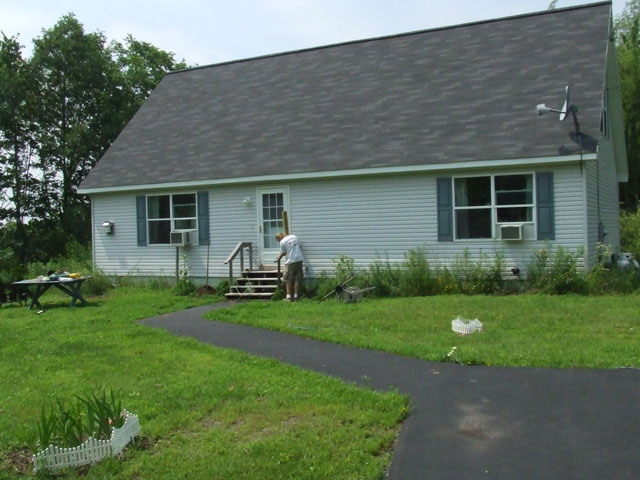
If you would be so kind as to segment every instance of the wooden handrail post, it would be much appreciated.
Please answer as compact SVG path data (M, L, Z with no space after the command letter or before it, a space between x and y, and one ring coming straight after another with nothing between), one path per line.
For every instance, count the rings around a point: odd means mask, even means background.
M236 246L227 259L224 263L229 265L229 281L230 287L234 284L233 273L233 262L239 253L240 255L240 266L241 272L244 272L244 249L247 248L249 249L250 270L253 270L252 246L252 242L239 242Z
M279 287L281 284L281 258L279 258L277 262L277 281Z

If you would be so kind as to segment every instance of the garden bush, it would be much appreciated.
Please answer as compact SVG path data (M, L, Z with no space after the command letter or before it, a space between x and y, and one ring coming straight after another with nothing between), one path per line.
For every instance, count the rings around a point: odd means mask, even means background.
M419 247L415 249L412 249L405 253L405 260L401 266L397 271L399 295L404 296L424 296L436 293L436 283L434 275L428 263L425 248Z
M584 294L588 293L588 284L585 273L578 268L578 261L584 256L581 250L573 253L559 245L555 250L550 246L534 251L534 258L528 267L528 273L526 283L529 290L552 294L560 294L573 293Z
M636 260L640 261L640 208L634 213L622 212L620 216L621 240L621 252L631 252Z
M91 278L85 281L83 288L83 292L88 295L93 296L97 296L104 295L107 291L113 287L113 283L111 279L98 269L94 269L91 273Z
M400 270L395 266L390 263L388 256L384 262L379 257L369 266L368 279L369 286L374 287L374 295L381 297L394 297L399 295L400 287Z
M596 256L597 262L591 269L587 277L588 286L589 292L595 294L618 293L630 293L640 288L640 270L636 269L628 269L621 268L615 260L615 256L612 257L610 246L601 243L598 247L598 252Z
M406 252L402 263L393 264L388 257L384 260L379 257L366 269L359 269L352 258L344 255L334 258L336 276L332 277L323 271L317 281L317 298L322 298L337 286L357 274L355 278L348 285L361 288L376 287L371 294L380 297L419 296L460 293L471 294L488 294L501 292L503 287L502 272L504 263L501 252L496 252L495 260L491 262L486 254L477 262L473 262L467 250L464 255L457 257L453 269L441 268L434 269L429 265L425 247L417 247Z
M472 294L485 294L498 293L502 290L503 280L503 257L501 252L496 251L493 263L491 262L486 254L482 254L479 260L476 262L471 261L469 250L465 249L463 256L457 256L452 268L452 276L456 287L453 293Z

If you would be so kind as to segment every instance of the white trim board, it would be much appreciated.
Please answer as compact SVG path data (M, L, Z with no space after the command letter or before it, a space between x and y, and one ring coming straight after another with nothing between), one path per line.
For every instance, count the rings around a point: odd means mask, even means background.
M141 185L120 186L89 188L79 188L77 193L88 194L150 190L190 188L220 185L288 181L359 176L409 173L453 171L464 169L477 169L503 167L525 166L574 163L582 160L587 161L597 160L597 154L591 154L559 156L504 160L474 161L454 163L369 168L344 170L271 175L218 179L199 180Z

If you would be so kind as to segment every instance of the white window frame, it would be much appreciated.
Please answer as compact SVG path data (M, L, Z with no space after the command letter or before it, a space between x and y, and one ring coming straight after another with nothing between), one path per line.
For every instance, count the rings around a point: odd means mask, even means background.
M454 242L485 242L488 240L502 240L497 236L497 232L502 225L533 225L533 230L537 231L536 220L537 216L536 181L536 173L532 171L516 172L486 174L464 175L460 175L454 176L452 181L453 213L453 224ZM495 186L495 177L510 176L515 176L518 175L532 175L532 204L497 205L497 194ZM455 200L455 180L463 178L479 178L482 177L490 177L490 191L491 205L475 206L467 206L457 207ZM491 212L491 237L483 238L458 238L457 225L457 216L456 212L459 210L487 210L488 208ZM532 208L532 221L505 222L498 222L498 208Z
M180 192L178 193L172 193L154 194L146 195L146 204L147 212L146 219L147 237L149 246L171 246L170 241L167 243L152 243L151 241L150 222L170 221L170 232L197 232L198 226L198 201L196 192ZM194 195L195 215L194 217L174 217L174 196L178 196L181 195ZM168 195L169 199L169 210L170 216L168 217L153 219L149 218L149 197L163 197ZM176 220L190 220L194 222L195 228L189 229L176 229L175 224Z

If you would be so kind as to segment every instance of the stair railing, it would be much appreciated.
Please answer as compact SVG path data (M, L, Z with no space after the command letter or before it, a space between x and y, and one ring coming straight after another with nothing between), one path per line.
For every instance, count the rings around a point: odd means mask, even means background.
M283 257L279 257L277 261L277 284L279 288L281 285L281 276L282 278L281 271L281 258Z
M247 249L249 257L249 271L253 270L253 248L251 242L239 242L236 246L227 259L224 263L229 265L229 284L231 288L234 284L233 275L233 262L238 255L240 255L240 271L244 273L244 250Z

